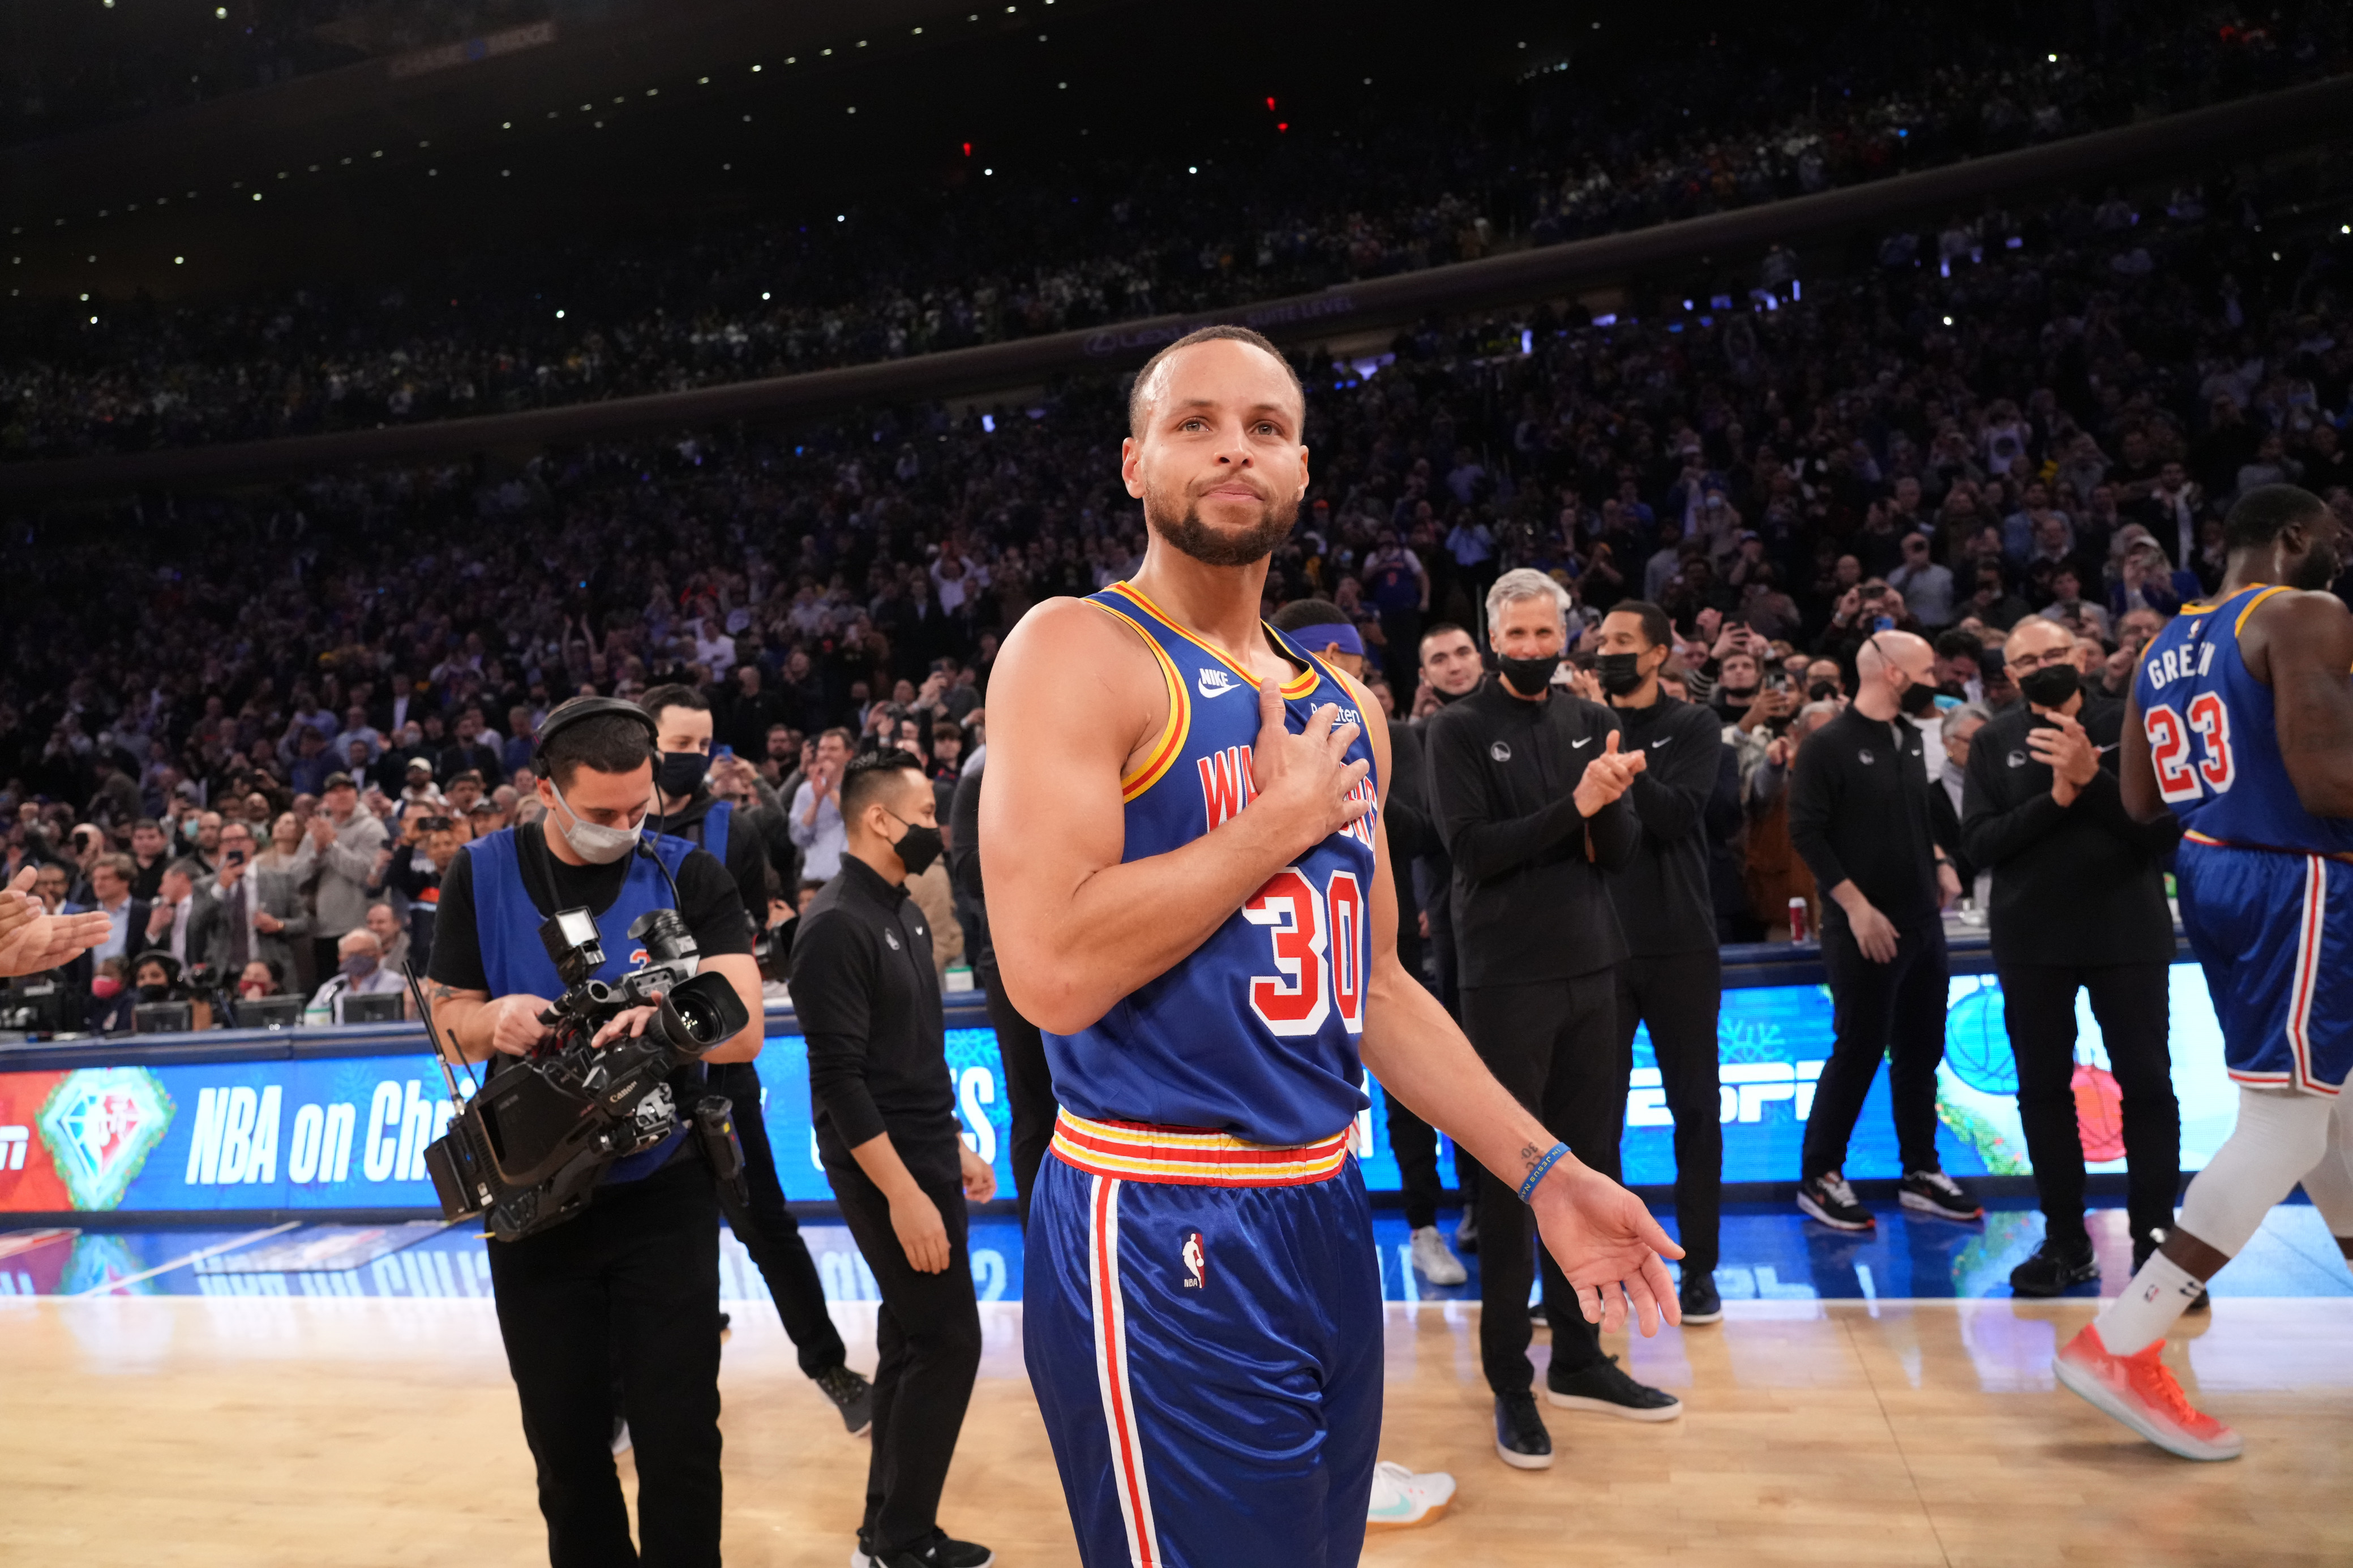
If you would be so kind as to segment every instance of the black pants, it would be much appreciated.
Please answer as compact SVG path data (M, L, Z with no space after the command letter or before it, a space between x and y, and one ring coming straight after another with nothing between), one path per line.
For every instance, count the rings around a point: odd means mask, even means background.
M1943 1057L1948 966L1941 918L1934 914L1899 928L1897 952L1890 963L1876 963L1864 957L1844 919L1825 923L1820 949L1833 1000L1835 1044L1817 1085L1802 1147L1800 1176L1807 1178L1844 1168L1848 1142L1883 1056L1888 1060L1893 1116L1905 1171L1940 1170L1936 1146L1936 1070Z
M946 1271L929 1275L913 1268L892 1225L889 1200L839 1146L825 1147L826 1167L844 1218L880 1289L872 1447L862 1530L871 1533L875 1554L915 1549L936 1529L938 1504L976 1379L983 1344L967 1243L967 1217L955 1143L929 1148L893 1137L893 1144L923 1189L939 1209L952 1248Z
M1616 976L1607 970L1568 979L1511 985L1468 987L1461 993L1465 1030L1482 1060L1499 1081L1585 1164L1617 1178L1630 1058L1616 1025ZM1601 1360L1598 1331L1584 1321L1574 1290L1537 1238L1531 1211L1516 1195L1522 1172L1494 1173L1482 1170L1478 1185L1482 1298L1481 1350L1484 1373L1496 1394L1523 1393L1531 1387L1529 1299L1533 1268L1542 1269L1544 1307L1553 1329L1553 1366L1566 1373Z
M2086 988L2122 1097L2122 1129L2128 1157L2128 1218L2136 1238L2172 1226L2179 1177L2180 1116L2169 1072L2168 964L2155 963L2116 966L2014 964L2000 969L2007 1027L2018 1069L2021 1118L2050 1237L2084 1239L2084 1161L2073 1081L2076 1037L2075 992Z
M744 1157L749 1204L740 1204L724 1186L718 1194L728 1222L760 1269L804 1373L813 1377L846 1363L846 1348L830 1317L818 1272L786 1203L761 1111L762 1091L754 1063L742 1062L711 1068L712 1089L730 1099Z
M708 1167L690 1155L642 1181L601 1188L583 1215L518 1242L487 1244L497 1313L533 1455L553 1568L604 1568L642 1563L660 1568L716 1568L721 1560L717 1205ZM628 1421L638 1482L639 1551L631 1546L628 1518L610 1447L616 1414ZM626 1408L614 1409L617 1365Z
M1010 1155L1019 1218L1025 1229L1037 1173L1051 1142L1058 1107L1039 1027L1021 1016L1006 994L995 965L984 964L980 973L987 1011L997 1040L1010 1108Z
M1401 1191L1409 1227L1417 1229L1435 1225L1441 1185L1438 1154L1438 1137L1434 1129L1391 1095L1386 1098L1388 1140L1399 1169Z
M1717 1029L1721 998L1721 965L1718 952L1713 948L1690 952L1629 959L1618 969L1617 1025L1629 1062L1637 1024L1647 1024L1661 1074L1666 1104L1674 1120L1675 1202L1679 1240L1686 1251L1682 1266L1686 1276L1712 1272L1718 1263L1723 1147Z

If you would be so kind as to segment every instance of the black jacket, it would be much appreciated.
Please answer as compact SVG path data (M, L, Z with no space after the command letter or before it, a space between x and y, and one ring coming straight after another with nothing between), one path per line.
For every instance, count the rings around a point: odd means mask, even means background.
M1554 689L1539 703L1499 690L1499 677L1489 676L1478 689L1430 718L1426 729L1431 816L1453 862L1451 904L1461 986L1467 987L1555 980L1608 969L1626 956L1626 945L1603 874L1631 863L1641 831L1626 797L1611 803L1589 820L1578 813L1572 795L1588 764L1620 726L1609 709Z
M1798 751L1792 771L1788 822L1792 846L1807 864L1823 895L1824 922L1844 924L1844 910L1829 894L1841 882L1852 880L1874 909L1897 926L1936 918L1939 907L1928 784L1924 768L1921 731L1900 716L1891 722L1871 720L1850 707L1806 739Z
M2077 718L2094 746L2102 749L2100 771L2067 807L2052 796L2052 771L2027 748L2032 730L2056 728L2021 704L1993 718L1974 738L1966 776L1961 829L1969 859L1993 871L1989 914L1991 944L1997 963L2102 965L2170 962L2176 942L2163 887L2163 861L2181 837L2179 820L2170 814L2150 824L2136 823L2124 809L2116 773L2123 704L2085 702Z
M1716 789L1725 753L1720 726L1709 710L1663 695L1649 709L1611 709L1624 731L1623 749L1643 749L1647 763L1626 795L1642 829L1641 843L1630 864L1609 879L1609 887L1630 954L1654 956L1712 949L1718 945L1710 885L1706 813Z
M925 918L905 893L854 857L845 856L840 871L814 900L796 939L791 998L807 1039L815 1124L821 1155L839 1163L855 1147L887 1131L904 1158L911 1149L937 1149L958 1137L954 1090L945 1060L943 1001Z

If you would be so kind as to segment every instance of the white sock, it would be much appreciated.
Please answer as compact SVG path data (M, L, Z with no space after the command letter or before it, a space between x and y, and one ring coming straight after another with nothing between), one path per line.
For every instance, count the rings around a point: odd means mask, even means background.
M2203 1289L2203 1282L2161 1251L2154 1253L2120 1296L2109 1303L2094 1321L2103 1344L2111 1353L2130 1356L2159 1340Z

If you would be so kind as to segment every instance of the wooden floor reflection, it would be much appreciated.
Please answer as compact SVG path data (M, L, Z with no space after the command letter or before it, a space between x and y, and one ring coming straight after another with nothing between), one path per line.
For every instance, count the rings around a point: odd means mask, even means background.
M2247 1457L2234 1465L2188 1466L2142 1445L2052 1385L2050 1355L2094 1304L1738 1302L1727 1323L1620 1346L1637 1374L1684 1395L1686 1419L1653 1426L1551 1413L1559 1462L1550 1473L1514 1473L1493 1458L1472 1307L1390 1308L1385 1457L1458 1475L1461 1500L1439 1526L1374 1542L1368 1564L2220 1564L2353 1563L2353 1306L2340 1300L2223 1300L2168 1352L2197 1398L2247 1434ZM0 1303L0 1562L42 1565L533 1564L546 1561L512 1397L487 1302L248 1298ZM839 1567L848 1558L867 1456L797 1372L780 1328L740 1305L724 1363L728 1562L736 1568ZM945 1500L945 1525L996 1547L1006 1568L1061 1568L1077 1563L1043 1431L1020 1366L1018 1307L988 1305L985 1370ZM839 1307L857 1363L871 1365L871 1309Z

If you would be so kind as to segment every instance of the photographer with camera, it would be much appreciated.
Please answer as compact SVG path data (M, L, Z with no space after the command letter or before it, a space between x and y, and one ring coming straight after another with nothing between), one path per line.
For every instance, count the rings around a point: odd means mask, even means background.
M807 1035L817 1146L846 1223L881 1289L871 1461L858 1553L879 1568L981 1568L994 1559L987 1549L946 1538L937 1527L937 1507L976 1378L983 1342L967 1245L967 1205L994 1195L994 1173L962 1140L945 1049L943 999L927 920L909 896L906 883L934 863L944 850L934 795L914 754L894 749L860 754L845 767L838 793L848 837L839 873L810 905L796 943L793 997Z
M533 763L543 819L472 842L444 874L427 995L444 1044L468 1062L508 1059L427 1156L445 1205L500 1187L488 1250L497 1310L534 1461L554 1568L641 1561L671 1568L721 1562L717 1183L730 1134L703 1138L702 1062L750 1061L762 1046L759 980L737 889L717 859L677 838L639 837L655 802L655 724L639 707L615 698L580 698L548 714ZM554 1162L491 1175L478 1140L453 1154L446 1146L480 1129L483 1103L501 1118L504 1157L523 1165L527 1126L508 1109L567 1088L599 1107L615 1075L618 1100L638 1092L627 1126L601 1125L586 1112L555 1119L595 1137L591 1146L550 1138L564 1163L538 1189L514 1191ZM654 1005L599 1006L602 997L652 1002L627 981L639 940L659 959L699 952L699 973ZM659 1059L666 1077L643 1091L644 1046L678 1039L678 994L720 977L732 1007L696 996L702 1033ZM634 1438L642 1551L633 1551L610 1447L620 1417ZM632 1131L652 1142L617 1148L613 1134ZM614 1408L617 1366L625 1409Z
M831 1321L818 1270L786 1202L761 1114L763 1091L755 1066L747 1060L710 1067L710 1086L731 1101L743 1147L747 1201L739 1203L724 1185L720 1196L730 1225L760 1269L804 1372L837 1408L851 1436L862 1434L872 1423L872 1389L867 1379L846 1365L846 1346ZM657 728L660 832L699 846L724 866L748 913L755 920L770 911L770 860L756 819L766 815L764 806L744 811L715 796L705 782L712 761L713 719L710 701L694 688L674 684L654 688L639 700Z

